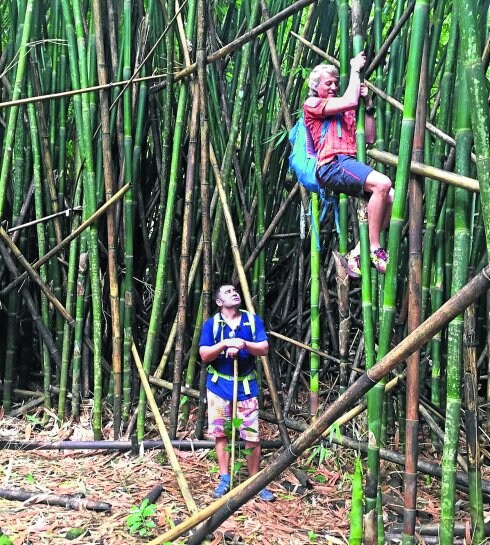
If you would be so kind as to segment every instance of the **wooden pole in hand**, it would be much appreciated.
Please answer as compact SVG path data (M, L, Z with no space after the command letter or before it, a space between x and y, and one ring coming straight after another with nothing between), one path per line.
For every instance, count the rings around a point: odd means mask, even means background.
M230 489L233 488L234 471L235 459L235 443L236 431L235 422L237 415L237 407L238 385L238 358L236 355L233 359L233 395L232 410L231 433L231 450L230 473Z

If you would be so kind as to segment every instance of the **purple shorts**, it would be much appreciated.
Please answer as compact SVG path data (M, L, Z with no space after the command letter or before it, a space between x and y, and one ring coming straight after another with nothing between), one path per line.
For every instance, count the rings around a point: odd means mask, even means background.
M368 176L374 169L365 164L348 155L343 155L339 154L330 162L320 166L317 171L316 175L320 186L337 194L342 193L351 196L364 196L364 184Z
M208 435L214 437L225 437L225 421L231 421L232 409L232 401L223 399L208 390L207 394L208 410ZM240 438L245 441L256 442L260 441L258 431L259 427L258 414L259 410L257 397L251 398L237 402L237 418L242 420L239 430Z

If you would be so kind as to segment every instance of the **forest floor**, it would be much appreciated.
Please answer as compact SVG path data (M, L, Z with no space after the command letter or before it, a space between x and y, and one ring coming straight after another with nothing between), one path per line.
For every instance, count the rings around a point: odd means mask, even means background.
M36 498L23 502L0 499L0 528L11 540L14 545L63 544L67 543L109 545L143 543L150 541L189 516L173 473L162 451L156 450L141 452L137 455L129 452L22 450L0 450L0 488L19 489L37 493ZM309 461L312 450L296 464L307 472L312 486L298 494L284 488L285 481L296 484L295 476L288 470L269 486L278 499L273 503L267 503L255 498L247 503L214 532L213 545L220 543L275 545L347 544L349 539L349 519L352 471L355 454L350 451L324 448L322 464L317 457ZM39 412L21 420L0 414L0 440L27 441L94 440L88 417L82 417L79 423L68 422L59 427L53 414L50 423L39 430L35 423L43 415ZM212 503L211 492L217 483L216 462L211 450L182 451L176 450L177 456L196 503L200 509ZM156 503L156 511L150 518L155 524L149 536L130 535L127 522L131 507L138 505L155 484L162 484L164 491ZM383 490L385 526L402 520L400 507L403 503L400 468L383 463L383 483ZM423 523L439 521L439 482L421 478L418 493L418 521ZM47 494L76 494L83 493L86 499L107 502L113 507L108 511L75 510L35 503ZM467 497L461 494L457 504L458 520L467 523L469 519ZM262 439L277 439L277 427L261 422ZM262 464L266 465L276 454L265 450ZM83 534L71 540L66 535L74 527ZM438 543L433 539L421 538L420 543ZM110 439L111 427L107 426L105 439ZM189 438L190 432L181 432L181 439ZM392 540L387 539L385 543L399 543L396 537ZM470 543L458 537L457 543ZM486 520L490 519L490 510L486 510ZM186 542L184 537L175 543Z

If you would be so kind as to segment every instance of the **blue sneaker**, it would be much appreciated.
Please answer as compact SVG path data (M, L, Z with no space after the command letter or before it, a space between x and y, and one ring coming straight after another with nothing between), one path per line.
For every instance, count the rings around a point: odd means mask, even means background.
M226 494L230 489L230 476L228 475L221 475L221 477L220 481L218 485L215 489L212 494L212 497L216 499L220 498Z
M266 488L263 488L258 494L259 497L264 501L268 502L272 502L276 499L274 495L271 491Z

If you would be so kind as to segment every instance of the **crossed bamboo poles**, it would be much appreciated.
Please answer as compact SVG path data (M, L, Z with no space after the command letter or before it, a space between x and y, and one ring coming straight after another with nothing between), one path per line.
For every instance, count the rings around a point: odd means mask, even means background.
M265 238L265 237L264 237ZM265 239L266 240L266 239Z
M189 499L188 488L184 478L177 472L177 478L192 517L169 532L151 542L155 544L175 539L209 517L208 523L191 537L189 543L201 543L207 533L217 527L241 505L247 501L288 467L336 421L351 405L357 401L379 381L418 348L423 345L435 334L479 297L490 286L490 266L488 266L458 293L449 300L434 314L400 343L397 347L359 379L336 401L291 445L286 439L285 446L289 445L278 459L258 474L238 486L223 498L217 501L199 513L192 499ZM253 307L244 269L241 263L236 236L225 193L218 176L217 185L232 246L232 249L247 307L253 312ZM9 246L31 277L56 306L70 324L70 317L64 313L61 305L42 282L35 270L40 266L39 262L31 266L20 254L4 229L0 227L0 236ZM78 229L83 230L96 220L108 208L124 195L129 188L125 186ZM53 250L48 259L80 233L75 231L63 243ZM140 375L139 357L133 343L133 356ZM147 396L154 413L159 411L156 406L152 406L153 396ZM151 392L145 375L143 381L145 389ZM165 443L165 432L159 423L159 430ZM284 423L279 405L279 422ZM266 376L272 383L272 375L268 376L266 363Z

